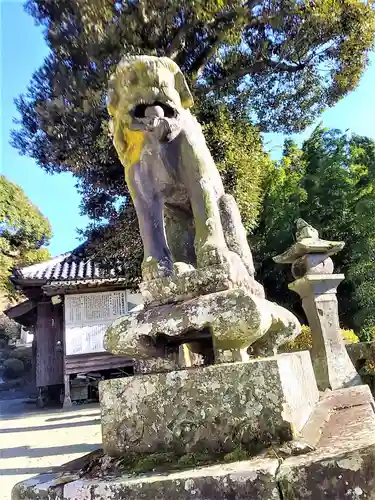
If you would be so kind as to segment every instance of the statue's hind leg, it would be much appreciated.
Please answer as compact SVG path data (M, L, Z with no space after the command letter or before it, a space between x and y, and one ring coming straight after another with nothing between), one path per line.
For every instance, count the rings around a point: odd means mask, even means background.
M172 204L166 203L164 209L165 228L167 237L168 246L172 254L173 262L183 262L191 265L196 266L196 258L194 246L194 238L195 232L192 212L190 208L178 206Z
M254 277L254 267L252 255L247 239L246 232L242 222L239 210L234 198L228 194L223 194L218 202L223 230L226 243L229 249L240 257L248 272L251 277Z

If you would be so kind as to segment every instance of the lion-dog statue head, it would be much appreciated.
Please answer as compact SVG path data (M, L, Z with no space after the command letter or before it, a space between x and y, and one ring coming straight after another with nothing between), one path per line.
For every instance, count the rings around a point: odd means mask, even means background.
M163 111L163 115L167 118L173 118L180 109L189 109L193 104L193 99L185 78L177 64L167 57L142 56L125 56L118 65L115 72L111 77L109 82L108 109L112 118L111 127L115 147L124 166L131 166L139 161L144 138L144 127L145 111L148 106L159 106Z

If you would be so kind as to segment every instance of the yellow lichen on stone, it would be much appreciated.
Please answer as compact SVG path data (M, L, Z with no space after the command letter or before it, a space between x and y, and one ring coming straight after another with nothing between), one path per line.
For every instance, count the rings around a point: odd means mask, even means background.
M124 157L120 159L123 161L124 167L125 169L139 162L141 155L142 148L144 143L144 132L140 131L135 131L125 128L124 132L125 140L127 147L126 151L124 153Z

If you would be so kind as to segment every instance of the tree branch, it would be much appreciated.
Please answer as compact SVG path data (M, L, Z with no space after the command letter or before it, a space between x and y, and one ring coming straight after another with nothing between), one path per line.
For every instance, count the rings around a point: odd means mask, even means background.
M213 56L217 49L224 34L225 30L232 27L238 16L239 12L235 10L230 10L232 11L223 12L216 16L212 22L206 23L203 28L214 33L217 31L221 34L212 36L209 42L210 46L205 48L191 67L191 72L197 77L203 69L206 62ZM180 52L183 48L186 37L190 30L194 27L194 23L190 22L184 24L177 32L170 44L166 52L167 56L174 60L178 58ZM261 16L255 16L249 23L248 28L251 27L263 26L268 21ZM250 1L244 2L243 8L249 9L249 13L254 6L261 2L258 0L254 0Z
M214 54L217 50L223 38L226 29L233 27L233 24L238 16L238 12L233 11L223 13L219 16L211 23L205 25L205 28L214 32L219 31L219 34L212 35L208 44L199 55L190 69L192 74L194 74L194 80L198 77L200 73L203 69L206 63ZM227 24L223 26L219 26L223 22Z
M232 10L234 11L224 12L217 16L212 22L206 23L203 27L203 29L215 33L215 30L220 30L221 34L226 29L230 28L238 15L238 11ZM172 41L166 53L171 58L175 60L178 56L180 51L183 46L186 36L190 29L194 27L194 23L187 23L179 29ZM191 68L192 73L196 73L198 75L205 63L212 55L216 51L220 35L214 34L209 41L210 46L205 48L195 61ZM227 26L219 26L223 23L227 23Z
M221 37L216 36L211 39L210 44L206 47L204 49L197 58L194 63L191 67L190 70L193 76L193 79L196 80L200 73L203 69L206 63L213 55L217 50L221 42Z
M283 71L291 73L295 73L302 70L307 65L301 64L293 66L283 63L270 60L258 60L251 66L239 69L228 76L219 80L214 84L208 87L204 86L197 88L196 91L200 93L209 92L229 83L235 80L243 77L249 74L253 74L262 72L267 68L273 68L281 72Z
M12 259L17 258L19 257L19 253L12 253L11 251L7 251L3 249L0 249L0 253L4 255L4 256Z
M244 3L245 7L247 7L249 10L255 7L256 5L262 3L258 0L249 0Z
M181 27L177 32L166 52L167 56L174 60L178 57L179 53L179 52L183 46L186 36L191 28L193 27L193 24L187 23Z
M217 17L210 25L206 24L205 28L215 31L216 30L220 33L211 37L210 45L203 50L191 67L191 71L194 75L194 79L196 79L202 71L206 63L216 52L225 34L225 30L231 28L236 20L238 13L237 11L232 11L230 12L226 12ZM246 28L254 28L263 26L268 22L263 16L257 16L252 18ZM246 2L251 4L253 6L260 2L257 0L253 2ZM225 26L219 26L223 22L227 23Z

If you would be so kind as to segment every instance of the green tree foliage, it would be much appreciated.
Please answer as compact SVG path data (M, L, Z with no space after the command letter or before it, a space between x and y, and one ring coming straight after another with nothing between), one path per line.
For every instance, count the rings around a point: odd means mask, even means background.
M207 99L196 107L207 143L210 150L213 154L218 168L221 174L227 192L234 196L239 206L245 228L249 231L254 228L257 220L262 199L262 184L272 163L268 155L264 151L261 136L258 129L251 125L245 115L237 112L235 116L229 112L225 104L217 105L214 99Z
M13 137L14 145L23 153L35 158L41 167L50 172L71 171L76 178L82 197L82 211L96 221L90 233L93 239L107 235L105 247L124 261L129 251L124 246L134 244L138 236L127 224L133 217L131 206L122 200L128 196L123 177L123 171L108 135L108 116L105 104L108 77L123 54L145 54L168 55L179 64L189 79L196 101L198 118L204 122L204 116L211 113L211 102L225 105L236 119L240 117L241 125L250 118L263 130L284 131L299 131L314 120L324 107L331 106L355 87L367 63L367 56L374 40L374 12L371 5L360 0L278 1L250 1L134 0L29 0L26 5L28 12L44 27L46 40L51 50L42 67L34 74L27 93L19 98L17 103L20 114L20 127ZM227 157L224 161L221 150L212 150L228 178L236 178L236 191L247 227L253 226L259 188L255 187L253 198L247 196L246 179L254 185L259 176L244 170L233 176L235 144L242 145L241 132L234 134L227 126L227 135L207 124L206 131L213 141L226 142ZM122 241L114 237L112 227L122 239L125 231L129 237ZM256 141L257 161L260 156L258 137ZM236 143L229 146L228 139Z
M286 142L282 159L271 170L265 182L265 195L260 223L254 234L260 275L270 298L294 309L298 315L303 316L298 296L288 290L287 285L293 280L290 270L273 262L272 257L282 252L294 242L295 220L300 216L319 230L322 237L326 239L346 241L346 245L343 251L334 256L336 271L346 273L346 279L339 289L338 299L343 326L360 330L362 337L366 338L375 322L375 181L375 143L368 138L343 134L336 130L325 130L318 127L300 149L291 141Z
M14 293L8 280L12 268L16 266L25 266L48 259L50 256L49 251L43 246L47 245L51 236L51 228L48 221L40 212L37 207L32 204L20 187L6 179L4 175L0 175L0 294L4 293L10 296Z
M353 139L352 150L355 159L355 163L352 168L352 182L355 188L352 197L351 202L355 209L352 229L354 233L351 243L351 260L348 271L348 275L354 289L354 296L358 306L355 318L356 324L361 326L363 337L368 340L373 340L375 336L375 149L374 142L367 138L358 137Z

